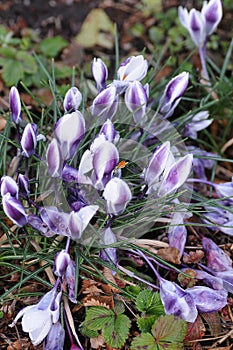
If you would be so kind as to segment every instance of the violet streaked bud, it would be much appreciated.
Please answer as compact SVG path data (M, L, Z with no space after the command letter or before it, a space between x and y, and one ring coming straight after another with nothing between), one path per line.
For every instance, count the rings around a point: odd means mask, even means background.
M205 19L205 24L206 34L207 36L213 33L218 25L222 18L222 1L220 0L211 0L207 3L205 0L201 11L202 14Z
M29 183L28 179L25 175L21 174L19 174L18 179L18 184L20 192L24 195L28 196L30 194L29 187Z
M74 86L67 91L65 96L64 98L63 105L65 112L67 112L69 113L77 111L80 105L82 99L82 95L78 88Z
M116 266L118 261L117 256L117 249L113 247L108 247L110 248L105 248L100 251L100 257L104 260L108 262L112 263ZM109 226L108 228L104 230L100 243L102 245L111 245L117 242L117 240L116 236L113 232Z
M62 155L61 153L60 146L55 138L54 137L48 146L46 153L47 166L49 175L52 177L60 177L62 171L63 163Z
M20 227L26 225L27 221L27 215L23 206L22 202L16 198L11 196L11 194L9 192L3 196L2 201L4 211L7 216L11 219L13 223Z
M202 240L202 245L206 255L208 263L208 267L215 271L219 272L228 270L232 270L232 262L229 256L220 248L219 248L217 244L213 242L210 238L203 237Z
M201 111L193 116L191 122L190 122L185 125L185 129L184 136L187 136L191 138L196 139L197 137L197 132L206 128L212 123L213 119L207 119L209 116L209 112L207 111Z
M104 120L106 118L110 119L114 116L117 110L118 104L118 97L116 89L117 88L113 85L109 85L106 89L102 90L95 98L91 107L90 108L91 114L94 116L102 116Z
M129 187L125 181L119 178L113 177L106 185L103 194L104 199L107 201L106 206L107 213L117 215L121 214L125 209L127 205L130 201L132 199L132 195L131 191Z
M110 176L110 175L118 163L119 161L119 154L117 149L115 145L109 141L105 141L99 145L100 146L96 148L94 155L93 153L93 167L96 179L95 187L96 186L100 191L104 187L106 178L107 176L107 181Z
M137 80L140 81L146 76L148 68L148 63L146 59L141 55L137 55L139 56L131 56L128 58L123 62L121 64L117 71L117 75L119 80L130 82Z
M205 271L201 270L194 270L195 272L195 279L201 280L208 286L214 289L215 290L219 290L223 289L223 281L221 278L217 277L214 276ZM183 269L184 272L186 272L186 269Z
M54 264L54 274L59 277L60 277L64 276L68 265L70 262L70 256L65 249L63 249L55 255Z
M184 183L187 179L190 173L192 166L193 157L191 154L187 154L187 155L181 158L175 163L173 164L167 172L162 182L158 192L158 195L166 195L176 190L184 184Z
M218 272L214 272L214 274L216 277L221 279L223 283L223 288L224 286L225 290L232 294L233 292L233 269L230 270Z
M14 197L18 198L18 195L19 189L17 184L13 178L9 176L3 176L1 179L1 196L3 196L7 194L8 193L10 193L11 196Z
M73 157L80 142L84 136L85 132L85 122L83 116L79 111L75 111L75 112L65 115L59 119L55 126L54 131L55 136L59 144L63 160L67 160Z
M70 231L71 238L74 240L79 240L81 237L83 232L86 228L90 221L96 213L99 208L97 205L90 205L82 208L77 212L72 211L69 216L68 226Z
M37 139L38 129L37 125L32 123L28 123L24 129L21 140L22 154L23 155L28 158L34 154L37 142Z
M216 192L220 198L225 197L229 197L229 200L232 201L233 195L233 177L231 182L220 183L216 184L215 183L213 184L215 188Z
M92 73L96 83L97 89L100 91L106 88L106 82L108 75L108 71L106 66L104 62L99 58L94 58L92 62Z
M172 115L176 107L184 93L187 88L189 79L189 73L187 72L183 72L173 78L166 86L163 94L161 98L160 99L160 103L161 107L160 108L159 113L163 115L164 119Z
M44 207L40 208L40 214L43 221L49 228L52 232L54 232L59 235L66 236L70 237L70 233L68 227L69 214L64 212L58 211L57 207Z
M185 290L193 299L198 311L206 313L215 312L221 310L226 304L227 306L227 291L223 289L221 290L214 290L208 287L202 286L195 286L191 288L188 288Z
M69 264L68 265L65 273L65 277L68 288L68 292L69 300L74 303L77 303L77 301L75 297L75 289L76 269L75 264L73 260L70 260Z
M58 320L58 322L52 325L46 339L44 348L42 349L45 350L62 350L64 349L65 333L65 332L60 322Z
M127 107L133 114L134 122L139 123L144 116L145 116L147 108L148 98L147 92L143 86L139 81L135 80L134 82L130 83L129 84L126 90L125 95L125 103Z
M102 135L102 134L104 135L106 140L111 142L113 143L119 140L119 134L115 129L113 124L110 119L107 119L107 120L102 126L99 134Z
M15 124L19 124L22 120L21 103L19 94L18 89L14 86L10 89L9 100L10 105L11 117L12 120Z
M187 236L187 230L184 224L184 220L185 214L181 212L175 212L170 224L168 231L169 246L178 249L180 253L180 258L183 254Z
M27 223L32 227L37 230L42 234L47 237L51 237L55 235L55 232L51 231L47 224L44 222L42 220L39 216L33 214L29 214L28 217L28 221Z
M167 141L160 146L159 146L153 154L145 171L144 177L145 181L149 187L153 186L158 180L165 168L170 151L170 143L171 142Z

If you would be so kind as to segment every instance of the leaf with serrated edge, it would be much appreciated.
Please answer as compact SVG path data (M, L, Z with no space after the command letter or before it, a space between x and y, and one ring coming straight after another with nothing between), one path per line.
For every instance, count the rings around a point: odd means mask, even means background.
M85 319L84 323L86 327L92 330L99 330L103 329L108 326L109 322L110 324L115 315L113 311L101 306L99 307L91 307L87 310Z
M108 325L102 329L102 334L107 344L114 348L118 348L122 347L126 340L129 334L130 322L129 318L126 315L120 314L112 318Z
M149 333L142 333L141 335L133 339L130 350L158 350L154 337Z
M162 314L164 314L164 308L161 301L160 296L158 292L153 292L149 290L142 290L137 297L136 302L136 303L138 310L142 312L151 314L155 314L159 316Z
M179 318L177 318L172 315L165 315L167 316L162 316L158 318L158 319L153 326L151 331L156 340L156 342L162 344L162 343L166 343L183 342L185 336L187 331L187 322Z
M137 320L137 324L141 332L145 333L146 332L150 332L153 325L158 317L154 315L153 316L145 317L139 317Z

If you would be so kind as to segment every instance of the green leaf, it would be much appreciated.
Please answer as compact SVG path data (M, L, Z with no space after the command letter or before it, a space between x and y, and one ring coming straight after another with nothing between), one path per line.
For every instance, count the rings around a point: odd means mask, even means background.
M126 315L120 314L119 315L112 317L111 322L102 330L102 334L107 344L114 348L121 348L125 342L129 334L130 322L129 318Z
M145 333L147 332L151 332L151 329L153 325L157 319L158 317L154 315L152 316L139 317L137 320L137 323L139 328L141 332Z
M187 322L179 318L177 318L172 315L168 315L164 316L160 316L153 326L151 331L153 335L156 340L156 343L158 343L162 346L163 343L176 343L183 342L184 339L187 332Z
M154 292L149 290L142 290L137 297L136 302L136 303L138 310L146 314L152 315L156 315L158 317L162 315L165 315L164 308L160 298L160 294L158 292Z
M82 336L83 335L89 338L94 338L98 337L99 333L98 331L91 330L85 326L85 325L84 323L81 329Z
M123 302L119 300L115 300L115 306L114 308L115 314L120 314L124 313L125 309L124 303Z
M130 350L157 350L158 348L155 341L154 337L149 333L144 333L133 339Z
M92 306L94 307L89 307L86 313L85 321L84 322L85 326L91 330L100 330L104 328L109 326L109 323L112 323L112 319L113 319L115 315L113 311L101 306L96 307Z
M4 81L7 86L18 85L16 84L20 81L19 80L23 79L24 75L24 71L21 63L15 60L11 59L9 59L4 65L2 71L2 77Z
M16 58L22 63L22 66L25 72L26 73L31 74L35 74L37 71L38 67L36 61L34 57L28 54L28 52L23 51L19 51L17 54Z
M6 58L15 58L16 54L17 54L17 50L14 48L6 46L7 47L0 47L0 55L4 56Z
M47 38L41 41L40 45L40 49L43 54L48 57L56 57L62 49L68 45L68 43L65 39L60 36L54 36L56 37L48 38Z

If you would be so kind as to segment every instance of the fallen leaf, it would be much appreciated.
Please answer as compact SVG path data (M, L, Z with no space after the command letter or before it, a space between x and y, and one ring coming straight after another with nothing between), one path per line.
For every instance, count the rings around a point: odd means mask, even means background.
M91 348L96 349L98 349L104 345L105 343L104 339L102 335L100 335L96 338L92 338L90 339L91 347Z
M2 117L0 117L0 131L3 131L4 130L7 123L6 119L5 119Z
M79 34L75 38L79 44L85 48L90 48L96 45L106 48L111 49L114 43L114 25L106 13L101 9L93 9L87 16L82 26Z
M112 310L114 307L114 303L113 296L86 296L82 301L82 302L84 306L102 306L104 307Z
M206 329L202 320L200 316L198 314L197 318L194 323L188 323L188 330L184 340L184 344L188 344L189 342L194 340L201 339L205 335Z
M164 248L158 249L157 255L161 258L169 262L171 262L175 264L180 264L180 252L177 248L171 247L166 247L168 248Z

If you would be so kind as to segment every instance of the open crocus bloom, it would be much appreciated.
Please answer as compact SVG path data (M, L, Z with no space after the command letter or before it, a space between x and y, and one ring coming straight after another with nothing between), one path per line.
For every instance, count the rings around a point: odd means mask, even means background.
M39 303L34 305L28 306L21 310L18 314L13 322L10 327L14 326L18 320L18 319L22 317L22 327L24 332L28 332L31 340L34 345L40 344L48 334L53 324L57 322L59 318L60 303L62 292L57 293L55 286L51 291L45 294L39 302Z

